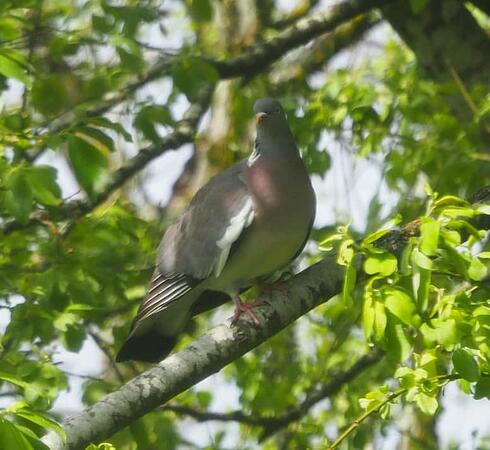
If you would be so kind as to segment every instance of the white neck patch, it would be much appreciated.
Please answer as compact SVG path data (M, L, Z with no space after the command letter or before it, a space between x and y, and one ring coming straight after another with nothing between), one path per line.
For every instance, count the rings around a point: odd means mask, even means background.
M250 167L259 159L261 155L260 154L258 148L258 144L256 140L255 142L254 149L247 161L247 166Z

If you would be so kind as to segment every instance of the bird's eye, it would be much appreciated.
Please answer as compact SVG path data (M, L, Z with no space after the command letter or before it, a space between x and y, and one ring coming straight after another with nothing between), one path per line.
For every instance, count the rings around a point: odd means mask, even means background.
M279 113L281 111L280 107L277 107L275 111L277 113Z

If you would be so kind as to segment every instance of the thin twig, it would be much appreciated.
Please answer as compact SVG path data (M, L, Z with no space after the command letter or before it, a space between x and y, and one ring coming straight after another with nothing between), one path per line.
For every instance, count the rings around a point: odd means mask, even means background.
M280 415L270 416L266 416L258 414L245 414L241 409L226 413L222 413L207 411L201 411L191 407L177 404L167 404L161 409L173 412L180 415L187 415L200 422L209 421L236 422L244 424L264 428L259 440L263 441L281 429L286 427L292 423L297 421L307 414L310 409L319 402L336 394L341 388L377 362L382 358L384 353L380 350L376 350L363 356L348 369L343 372L332 375L331 381L323 385L322 388L311 394L303 401L298 405Z
M351 423L347 429L336 438L328 448L327 450L334 450L368 418L372 415L379 412L384 406L392 402L407 392L411 388L407 387L405 388L400 388L387 395L385 399L369 408L355 420ZM445 383L459 379L461 377L452 373L448 375L444 375L433 377L428 379L429 382L434 382Z

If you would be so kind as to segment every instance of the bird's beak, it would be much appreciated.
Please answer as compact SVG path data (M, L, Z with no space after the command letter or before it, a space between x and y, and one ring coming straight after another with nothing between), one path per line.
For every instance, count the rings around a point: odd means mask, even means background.
M256 123L259 124L268 117L267 113L262 112L258 112L260 113L257 113L255 117L256 117Z

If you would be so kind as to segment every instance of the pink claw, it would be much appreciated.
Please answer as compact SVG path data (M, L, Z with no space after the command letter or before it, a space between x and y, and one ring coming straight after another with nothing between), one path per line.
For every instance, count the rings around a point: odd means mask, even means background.
M231 322L234 326L239 319L242 313L246 314L257 326L260 322L257 316L252 310L252 308L257 307L263 305L263 301L259 299L252 303L248 303L246 304L241 301L239 297L234 298L235 304L235 309L234 314Z

